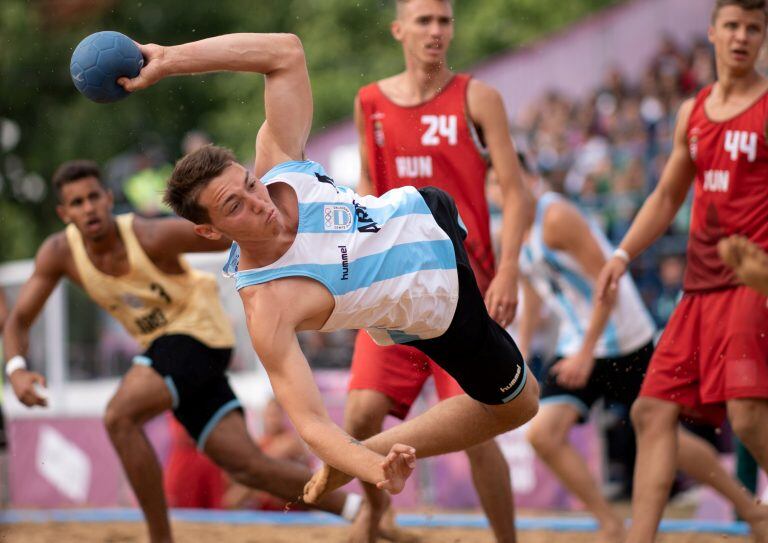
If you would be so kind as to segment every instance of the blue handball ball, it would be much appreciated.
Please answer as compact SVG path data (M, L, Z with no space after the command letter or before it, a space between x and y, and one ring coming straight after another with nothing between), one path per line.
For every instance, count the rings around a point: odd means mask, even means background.
M74 85L80 92L93 101L101 103L114 102L125 97L129 94L115 81L121 77L133 78L138 75L144 63L144 59L138 46L129 38L123 34L113 31L102 31L90 35L81 41L73 52L70 65L70 72Z

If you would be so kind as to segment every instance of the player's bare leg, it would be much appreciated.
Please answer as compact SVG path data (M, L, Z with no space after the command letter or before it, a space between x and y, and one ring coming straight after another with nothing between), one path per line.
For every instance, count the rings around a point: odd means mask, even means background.
M118 390L107 406L104 421L107 431L147 522L151 543L167 543L172 541L166 501L163 488L161 467L156 455L143 430L143 425L157 415L171 408L173 400L165 382L159 374L149 367L136 365L126 373Z
M768 471L768 427L764 424L768 417L768 400L762 399L733 399L726 402L728 417L734 432L744 444L764 471ZM755 539L760 543L768 543L768 521L764 519L756 522L750 522Z
M418 541L418 537L396 527L394 512L390 506L390 499L387 493L368 483L363 483L366 499L351 526L349 543L375 543L379 537L400 543L412 543ZM384 419L393 406L392 400L383 393L373 390L350 390L345 407L345 429L351 436L361 440L366 439L380 432L382 428Z
M416 448L417 457L426 457L463 450L520 426L532 418L538 410L539 387L534 378L529 378L519 396L507 403L499 405L485 405L465 395L456 396L442 401L421 415L366 440L363 444L380 454L386 454L395 444L404 443ZM305 501L312 502L326 492L336 489L350 481L350 476L326 465L312 477L305 489ZM454 428L461 428L462 432L455 432Z
M265 455L253 441L247 431L243 415L238 411L231 411L214 427L204 446L205 453L237 482L248 487L267 492L290 502L300 502L304 486L311 476L311 472L306 466L286 460L275 459ZM323 496L314 506L325 511L340 515L346 499L346 493L338 491Z
M570 431L580 416L578 410L572 405L556 403L544 405L532 422L528 434L528 439L539 456L565 485L568 490L578 497L595 517L600 527L598 541L602 543L622 543L625 535L624 521L603 497L583 458L568 440Z
M750 525L756 543L768 543L768 506L760 504L755 498L724 469L713 446L705 440L681 428L678 431L678 467L683 471L700 482L713 488L734 505L736 513Z
M677 430L680 407L676 404L652 398L642 397L637 399L633 405L631 415L637 438L637 455L634 476L634 486L632 500L632 523L625 543L649 543L653 541L667 501L677 467Z
M759 246L742 236L732 236L719 241L718 250L723 261L731 267L740 281L763 294L768 295L768 254Z
M499 446L493 438L466 450L470 465L474 485L483 508L496 539L497 543L516 543L516 538L514 504L514 498L511 485L511 476L509 466Z

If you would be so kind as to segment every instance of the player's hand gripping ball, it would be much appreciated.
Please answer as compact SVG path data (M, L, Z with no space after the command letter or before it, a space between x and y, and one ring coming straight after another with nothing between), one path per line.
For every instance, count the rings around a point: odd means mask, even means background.
M137 76L144 64L144 59L136 43L125 35L114 31L102 31L90 35L81 41L75 49L71 58L70 71L75 87L84 95L95 102L104 103L120 100L130 94L116 82L119 77L133 78Z

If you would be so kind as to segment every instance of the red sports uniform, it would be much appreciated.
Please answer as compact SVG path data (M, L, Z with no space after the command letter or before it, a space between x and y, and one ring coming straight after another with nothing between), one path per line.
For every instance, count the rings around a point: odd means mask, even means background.
M467 227L468 235L465 245L480 289L484 294L494 274L495 266L490 236L489 215L485 193L485 182L488 163L467 109L467 90L470 80L469 75L457 74L446 85L439 94L425 103L408 107L398 106L385 96L376 83L363 87L358 95L365 124L365 143L368 155L368 170L375 194L379 195L393 188L409 185L419 188L430 185L443 189L454 197L461 217ZM375 344L366 333L360 332L357 337L352 364L349 389L372 389L384 393L394 401L393 415L404 419L428 376L433 374L440 399L464 393L454 379L417 349L401 345L382 347Z
M648 370L641 394L679 403L691 414L718 424L725 414L723 404L726 400L740 398L768 398L768 299L754 290L738 285L732 272L719 257L716 246L720 239L735 234L743 235L768 251L768 148L766 140L766 122L768 118L768 92L745 111L722 123L710 120L705 110L705 101L713 89L709 85L696 98L687 129L690 154L696 166L695 188L684 282L684 296L674 313L660 341Z

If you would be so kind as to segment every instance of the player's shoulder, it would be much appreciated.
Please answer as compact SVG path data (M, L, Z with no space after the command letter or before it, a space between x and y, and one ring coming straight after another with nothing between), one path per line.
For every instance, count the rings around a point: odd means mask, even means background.
M572 203L562 197L555 197L546 205L541 218L541 223L542 235L545 243L550 246L555 247L561 245L561 241L569 237L573 234L582 231L581 227L588 226L585 218L575 204Z
M473 120L482 122L485 119L492 119L500 115L506 116L502 95L496 88L489 84L473 78L468 81L466 98L470 114Z
M678 122L683 122L687 123L696 105L697 99L696 97L690 97L683 101L678 110Z
M38 249L35 260L37 270L43 272L63 271L66 267L67 263L72 260L72 251L64 229L48 236Z

